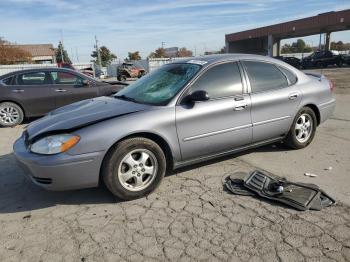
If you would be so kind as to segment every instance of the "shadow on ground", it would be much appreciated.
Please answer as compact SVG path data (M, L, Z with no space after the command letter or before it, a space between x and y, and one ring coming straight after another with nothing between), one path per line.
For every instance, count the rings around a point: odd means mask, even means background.
M91 205L121 202L113 196L104 185L100 185L98 188L94 188L81 190L59 192L47 191L33 184L26 176L23 171L16 162L14 155L12 153L6 155L0 156L0 214L21 212L47 208L59 205ZM221 162L252 152L252 149L241 153L218 158L213 160L206 161L202 163L189 166L170 172L167 176L177 175L193 169L213 164L218 164ZM289 149L284 146L285 145L278 144L270 146L271 145L256 149L254 151L264 152L271 151L285 151Z

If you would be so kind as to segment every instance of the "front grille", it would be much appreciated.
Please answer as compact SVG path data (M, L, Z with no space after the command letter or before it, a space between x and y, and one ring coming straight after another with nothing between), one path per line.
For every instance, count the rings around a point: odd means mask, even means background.
M52 183L52 179L50 178L46 178L34 177L33 175L33 179L37 182L43 184L50 184Z

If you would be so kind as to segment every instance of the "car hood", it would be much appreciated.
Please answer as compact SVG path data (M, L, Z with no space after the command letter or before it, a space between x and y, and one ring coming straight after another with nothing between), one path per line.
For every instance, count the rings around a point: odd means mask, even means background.
M100 97L92 99L85 100L68 105L57 109L51 112L46 116L30 124L27 128L28 139L30 140L42 134L79 128L112 118L146 110L152 106L140 104L111 97Z

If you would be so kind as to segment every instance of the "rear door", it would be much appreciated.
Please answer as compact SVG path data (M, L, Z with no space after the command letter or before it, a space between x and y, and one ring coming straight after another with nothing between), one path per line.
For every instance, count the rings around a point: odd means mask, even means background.
M19 101L24 108L26 116L38 116L43 115L55 108L55 100L51 93L51 89L50 78L48 72L42 71L36 71L34 72L29 72L17 75L14 80L13 85L8 86L9 90L12 94L15 100Z
M50 72L54 88L56 102L56 106L59 107L82 100L99 96L99 90L96 86L89 84L85 85L82 77L72 72L61 71L57 70L57 71L54 70Z
M250 110L250 96L244 92L239 64L235 62L229 62L216 65L210 68L205 72L192 84L187 93L191 93L195 91L202 90L207 92L210 98L208 101L198 102L191 104L184 102L176 106L176 125L183 161L189 160L200 157L222 153L250 143L252 138L252 132Z
M251 113L253 128L253 142L257 142L270 139L281 137L287 134L296 114L301 98L301 93L296 85L297 79L295 75L288 69L274 64L261 61L242 61L250 83L251 99L252 106Z

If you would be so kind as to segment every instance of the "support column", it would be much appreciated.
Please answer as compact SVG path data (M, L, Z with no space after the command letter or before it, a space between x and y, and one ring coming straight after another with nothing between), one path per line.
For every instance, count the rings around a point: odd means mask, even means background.
M330 34L332 33L328 32L327 31L326 35L325 50L328 51L331 49L330 46L331 41L330 40Z
M268 53L267 55L271 57L275 56L279 56L280 54L280 39L275 39L273 35L268 35Z
M279 39L277 39L275 43L276 47L276 56L280 56L281 51L281 47L280 44L281 40Z
M273 56L273 37L272 35L268 35L268 46L267 51L268 51L267 55L271 57Z

